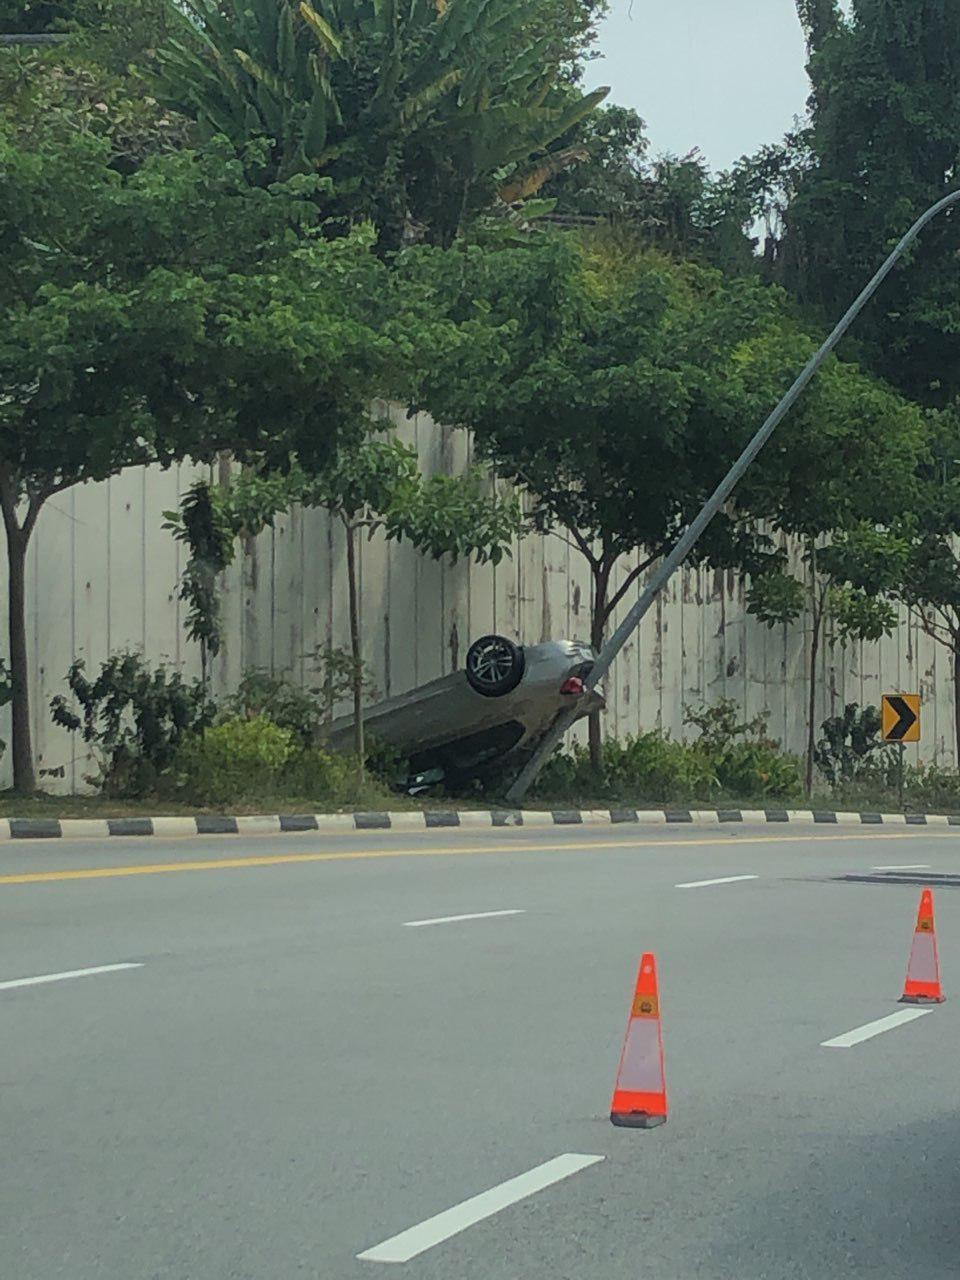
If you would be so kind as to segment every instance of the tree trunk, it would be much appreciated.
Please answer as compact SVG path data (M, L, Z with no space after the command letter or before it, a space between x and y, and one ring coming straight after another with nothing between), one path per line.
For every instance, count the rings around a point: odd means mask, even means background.
M956 761L957 767L960 768L960 634L954 634L953 639L953 653L954 699L955 721Z
M356 528L350 523L345 521L346 535L350 639L351 648L354 727L354 750L357 760L358 771L363 775L365 758L363 711L363 685L362 656L356 558Z
M29 675L26 636L25 611L25 567L29 530L18 527L15 518L6 520L8 571L9 648L10 654L11 686L13 789L19 794L27 795L36 792L36 778L31 737Z
M607 602L610 572L612 567L602 560L597 564L591 566L593 573L593 598L591 618L591 645L598 655L604 645L607 620ZM597 710L590 713L588 720L588 734L589 754L592 772L599 775L602 771L603 763L601 712Z
M813 628L810 657L807 724L807 740L805 770L805 794L808 800L812 793L813 779L815 735L815 710L817 663L819 654L822 626L825 610L826 588L818 596L814 588L812 620Z

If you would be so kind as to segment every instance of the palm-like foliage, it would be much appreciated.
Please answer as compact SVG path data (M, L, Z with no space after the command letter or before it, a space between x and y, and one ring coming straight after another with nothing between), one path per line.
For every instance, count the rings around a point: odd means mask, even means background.
M206 134L223 133L239 146L256 137L272 139L262 176L285 178L300 172L317 172L333 179L332 217L374 219L387 246L399 244L405 229L421 227L428 239L448 244L469 212L494 200L498 189L533 195L547 148L606 95L605 89L586 96L557 80L551 41L530 36L532 0L255 0L183 0L187 14L181 35L163 51L165 97L197 120Z

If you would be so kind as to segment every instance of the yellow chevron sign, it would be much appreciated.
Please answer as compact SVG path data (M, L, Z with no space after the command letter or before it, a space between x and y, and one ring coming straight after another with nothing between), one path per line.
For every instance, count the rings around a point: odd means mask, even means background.
M885 742L918 742L921 734L920 709L920 694L887 694L882 696L882 737Z

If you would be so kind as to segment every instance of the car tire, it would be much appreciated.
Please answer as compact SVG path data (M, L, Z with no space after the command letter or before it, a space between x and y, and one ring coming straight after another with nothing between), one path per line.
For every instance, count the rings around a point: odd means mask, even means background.
M471 643L466 655L466 678L472 689L483 696L492 697L503 696L517 687L524 673L525 663L522 649L509 639L498 635L487 635Z

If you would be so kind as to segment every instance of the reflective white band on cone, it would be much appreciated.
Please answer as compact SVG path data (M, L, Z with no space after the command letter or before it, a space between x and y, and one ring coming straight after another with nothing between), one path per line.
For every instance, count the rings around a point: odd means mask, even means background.
M936 984L939 980L935 935L930 932L915 932L908 968L907 981Z
M617 1083L617 1091L663 1093L664 1085L660 1068L659 1030L657 1021L651 1017L632 1018L626 1038Z

